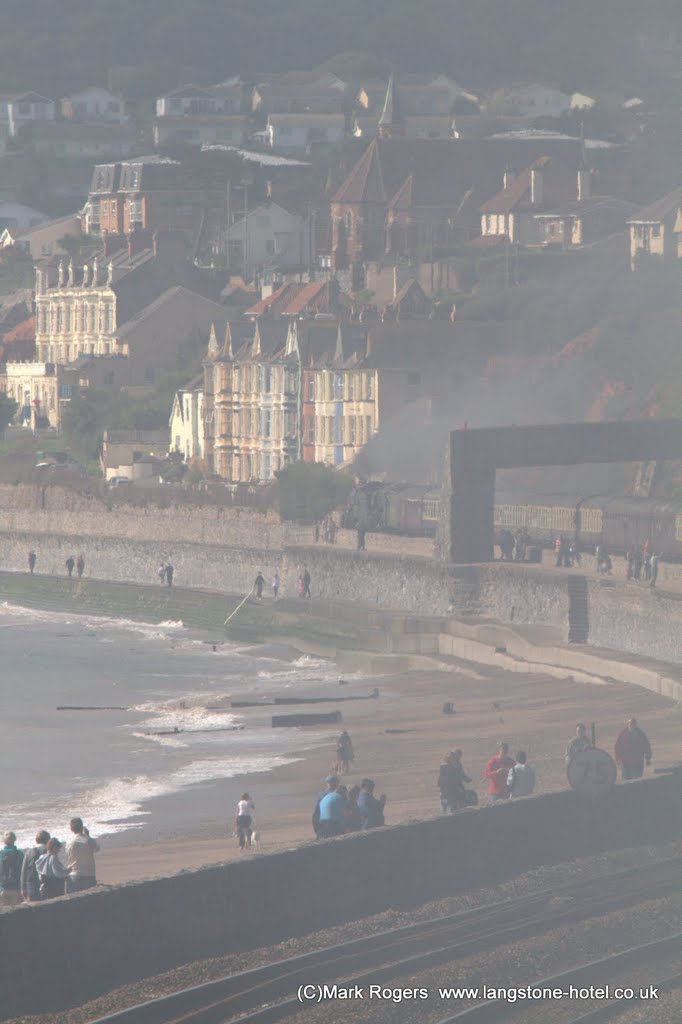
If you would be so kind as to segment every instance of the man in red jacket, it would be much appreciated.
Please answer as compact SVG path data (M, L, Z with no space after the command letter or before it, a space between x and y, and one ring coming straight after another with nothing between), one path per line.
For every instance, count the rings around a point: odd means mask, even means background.
M641 778L644 773L644 762L649 765L652 758L651 746L645 733L638 726L635 718L630 718L625 729L618 735L615 746L615 760L621 767L623 781Z
M513 758L509 756L509 747L507 743L501 743L497 753L489 760L485 769L485 776L489 781L488 792L490 799L494 801L509 798L509 791L507 785L508 772L516 763Z

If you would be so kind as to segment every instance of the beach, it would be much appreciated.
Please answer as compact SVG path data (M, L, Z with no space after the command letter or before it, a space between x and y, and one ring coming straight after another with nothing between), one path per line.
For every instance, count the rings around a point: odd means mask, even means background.
M464 766L481 800L485 799L484 765L501 740L527 752L542 792L566 787L564 753L577 721L596 722L598 745L610 751L626 719L635 714L652 741L655 768L679 759L680 710L671 701L640 688L612 682L597 685L520 672L511 673L460 662L447 671L419 671L390 676L340 678L334 662L306 655L285 644L247 646L230 643L220 634L188 629L180 622L149 624L70 613L41 612L4 604L0 621L0 640L3 645L2 710L6 771L0 792L0 825L14 829L25 844L34 828L43 825L64 839L71 814L81 814L103 847L97 859L100 883L111 884L166 874L244 856L255 856L312 841L311 812L335 761L335 739L343 727L349 730L357 753L352 772L342 780L350 785L369 775L387 796L386 823L436 815L441 810L436 782L440 763L448 749L462 747ZM233 697L262 700L282 696L368 697L377 686L376 699L352 699L284 710L341 710L343 725L289 729L271 729L272 707L230 708ZM260 851L239 852L232 834L236 801L246 789L255 801ZM127 710L56 711L66 705ZM445 703L453 704L454 714L443 714Z

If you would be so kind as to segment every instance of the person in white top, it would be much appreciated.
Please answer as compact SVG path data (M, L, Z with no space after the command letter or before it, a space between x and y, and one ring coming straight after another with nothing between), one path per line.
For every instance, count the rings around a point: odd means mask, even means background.
M535 786L535 773L531 766L527 764L527 754L523 751L519 751L516 755L516 764L508 770L507 785L511 797L514 798L524 797L532 794Z
M91 837L81 818L77 817L71 819L70 826L73 836L66 844L66 858L70 876L67 881L67 893L79 892L96 886L95 853L99 852L100 848L97 842Z
M237 805L236 824L239 846L242 850L247 846L251 845L253 814L255 810L255 805L248 792L242 794L241 798Z

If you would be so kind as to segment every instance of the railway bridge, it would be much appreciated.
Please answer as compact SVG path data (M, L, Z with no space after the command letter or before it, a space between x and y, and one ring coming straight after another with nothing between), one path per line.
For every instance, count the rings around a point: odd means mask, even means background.
M676 459L682 458L682 419L663 419L596 423L575 423L501 428L465 429L450 433L445 507L440 556L445 562L466 563L489 561L493 559L495 479L497 469Z

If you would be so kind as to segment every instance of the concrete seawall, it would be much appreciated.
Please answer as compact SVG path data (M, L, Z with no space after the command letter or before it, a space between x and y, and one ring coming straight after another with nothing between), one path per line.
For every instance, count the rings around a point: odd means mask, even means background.
M555 863L607 850L678 839L682 792L678 777L660 776L616 787L608 797L593 800L568 791L460 812L455 816L401 825L275 854L206 868L148 882L132 884L0 912L0 985L3 1017L69 1006L130 981L203 956L260 945L398 906L406 907L468 888L495 883L541 864ZM45 956L45 936L56 937Z
M137 537L131 527L131 537L27 529L29 516L24 516L23 529L0 530L0 569L26 571L27 552L32 549L38 554L37 572L64 576L67 555L85 553L87 577L132 583L155 584L160 559L172 560L177 585L213 590L227 594L247 594L259 569L268 575L278 569L282 579L281 596L297 597L299 575L306 565L311 574L313 601L349 601L414 614L486 618L513 625L545 625L558 627L565 642L569 632L569 580L576 576L506 563L448 566L416 556L361 552L321 545L272 547L260 543L249 527L241 544L227 544ZM602 578L587 579L585 589L590 645L682 664L682 595Z

